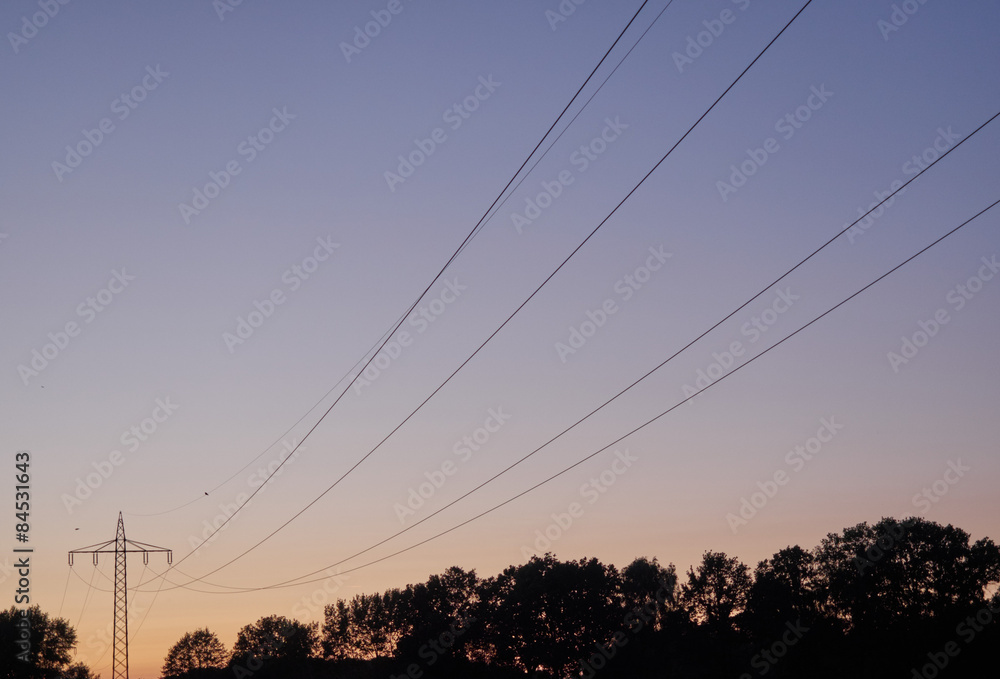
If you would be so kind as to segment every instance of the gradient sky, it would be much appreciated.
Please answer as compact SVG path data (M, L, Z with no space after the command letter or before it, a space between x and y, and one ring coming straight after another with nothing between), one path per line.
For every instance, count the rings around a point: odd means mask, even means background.
M0 165L3 443L10 471L17 450L31 451L32 601L77 626L79 659L110 677L111 559L66 566L66 551L112 538L120 510L130 538L173 548L176 564L226 507L260 483L257 470L281 456L281 440L297 442L333 401L326 395L402 314L457 247L642 3L589 0L552 28L556 0L479 3L410 2L350 61L341 47L388 2L245 2L220 16L212 2L78 2L64 5L28 39L0 48L6 140ZM405 525L437 509L544 442L663 360L842 229L895 181L911 178L913 156L952 145L1000 110L1000 5L929 0L890 33L894 4L883 0L816 0L652 176L486 348L358 470L277 536L206 581L231 587L262 587L322 568L400 529L395 505L450 460L453 473ZM978 291L959 308L954 293L1000 252L999 215L991 211L853 301L693 401L526 497L430 544L326 583L234 595L203 583L157 593L163 558L131 559L133 677L156 677L168 648L184 633L207 624L230 648L240 627L270 613L320 621L322 600L406 585L457 564L487 577L525 559L523 549L576 501L584 512L549 548L563 559L593 556L620 566L643 554L685 570L711 548L754 564L790 543L812 548L825 535L861 521L914 514L998 539L1000 278L971 284ZM167 577L186 584L246 550L327 488L449 375L596 226L801 7L801 2L676 0L515 194L445 273L462 292L428 324L404 323L412 340L370 386L349 392L270 485L214 540ZM864 233L840 240L612 406L481 492L343 569L394 551L469 518L600 448L683 398L683 389L738 340L749 358L998 199L1000 130L996 121L913 183ZM573 180L533 224L517 230L510 216L563 172ZM725 517L781 470L790 480L735 534ZM610 298L616 312L565 362L556 347ZM187 224L178 208L229 164L240 172ZM440 142L422 165L391 191L384 176L438 128ZM888 357L943 308L948 320L907 363L893 366ZM717 186L771 137L774 153L724 201ZM276 289L282 304L240 345L224 338ZM457 455L453 447L484 424L492 408L510 416L474 455ZM825 418L843 425L811 460L790 463L785 455L814 436ZM79 330L35 376L20 369L70 322ZM40 10L37 2L15 0L0 8L0 26L8 36ZM651 1L600 73L598 83L666 3ZM671 255L627 300L621 282L648 261L651 247ZM100 143L69 173L53 167L108 118ZM916 505L913 497L945 476L950 462L970 468L933 503ZM573 153L605 132L607 120L618 121L618 136L585 168ZM120 462L88 497L68 507L65 498L112 456ZM294 116L254 156L246 149L276 109ZM779 290L797 299L754 340L752 321L773 306ZM127 432L153 414L159 399L177 408L141 442ZM707 26L725 29L679 70L677 57ZM829 93L797 128L774 126L809 101L814 90ZM318 249L317 238L338 245L306 278L294 270ZM5 606L13 604L12 551L0 555ZM482 98L465 118L444 115L478 89ZM603 473L615 483L597 496L580 488ZM133 277L117 294L104 291L116 273ZM636 460L612 473L616 447ZM0 497L14 499L10 472ZM143 101L122 105L134 87ZM441 281L422 304L441 296Z

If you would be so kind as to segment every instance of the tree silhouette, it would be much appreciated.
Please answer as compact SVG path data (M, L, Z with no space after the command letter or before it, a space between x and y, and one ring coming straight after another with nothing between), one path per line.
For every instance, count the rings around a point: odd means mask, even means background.
M622 630L623 620L618 575L613 566L605 566L595 559L561 562L549 553L542 558L535 556L524 565L511 567L485 583L481 589L481 610L489 615L485 622L484 637L486 653L496 664L533 673L540 671L563 677L573 676L581 660L591 656L596 645L612 643L614 632Z
M58 677L69 669L72 658L72 651L76 644L76 632L65 619L50 617L36 605L26 609L12 608L0 611L0 655L4 660L2 678L51 678ZM18 645L27 629L26 646Z
M324 621L321 644L323 657L332 660L357 659L364 658L356 648L352 626L352 612L349 602L343 599L338 599L335 603L327 605L324 610Z
M662 567L656 559L638 558L620 570L592 558L565 562L548 553L486 579L456 567L405 588L341 599L326 607L322 641L323 660L311 657L317 646L317 628L273 615L241 629L233 654L234 667L204 672L246 679L362 679L392 677L511 679L620 679L651 676L690 679L738 678L809 679L908 677L984 677L996 675L996 648L1000 648L1000 549L987 537L973 542L965 531L916 518L858 524L830 534L813 550L790 545L758 563L754 571L726 553L707 551L679 584L675 566Z
M365 660L393 656L401 634L400 609L402 596L400 590L391 590L381 594L360 594L348 601L340 600L326 607L322 641L323 657L334 659L360 659Z
M822 616L819 598L820 585L815 556L796 545L781 550L768 559L760 562L755 569L753 583L750 589L747 602L747 624L757 636L775 636L788 621L803 620L808 624L817 623Z
M652 630L660 628L667 613L676 609L678 592L676 570L673 563L666 567L660 566L655 558L651 560L644 557L636 559L620 572L622 602L626 615L639 611L651 612L652 619L642 626L646 629Z
M319 646L318 623L305 624L280 616L273 615L260 618L256 623L243 627L238 634L233 650L231 663L252 667L263 661L272 659L287 660L302 660L315 656Z
M227 655L225 647L215 634L205 628L189 633L185 633L169 650L161 671L164 678L168 679L185 675L192 678L204 674L203 670L211 668L224 668L227 663Z
M721 633L735 630L735 617L743 612L746 606L751 585L751 580L748 567L736 558L731 558L720 552L706 551L697 570L689 569L686 582L682 587L681 596L690 616L693 621L705 626L710 632Z
M885 518L873 526L863 523L846 529L840 534L829 534L815 551L825 600L829 610L843 620L848 629L863 632L889 628L906 628L929 618L951 617L967 609L984 605L987 585L1000 579L1000 551L990 539L983 539L970 546L968 533L950 525L944 526L914 516L904 521Z
M82 663L74 663L59 675L60 679L100 679L99 675L95 677L88 667Z
M397 652L397 657L410 658L419 656L421 647L445 633L452 634L452 628L460 629L461 633L454 636L454 642L448 637L447 657L465 656L467 646L475 639L481 639L480 634L470 634L470 629L481 614L477 612L480 582L474 571L466 571L458 567L451 567L440 575L431 575L426 583L408 586L403 593L400 609L400 622L403 633ZM472 655L480 655L479 651L474 651Z

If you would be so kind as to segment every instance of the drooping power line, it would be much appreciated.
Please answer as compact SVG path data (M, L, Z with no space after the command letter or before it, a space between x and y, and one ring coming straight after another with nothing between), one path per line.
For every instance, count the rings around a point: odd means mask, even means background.
M400 319L358 373L343 390L290 452L255 490L204 539L208 540L220 531L266 486L268 481L281 469L284 464L316 429L339 402L361 374L375 358L410 314L441 277L465 246L476 234L480 226L498 203L558 123L570 108L637 18L649 0L645 0L570 100L487 209L470 232ZM351 466L331 487L335 486L365 461L375 450L366 454ZM175 565L179 565L192 555L194 550L180 559ZM236 557L233 561L243 557L247 552ZM229 565L231 561L221 567Z
M337 480L285 522L262 539L233 558L196 579L200 581L238 561L282 530L326 495L403 426L499 333L583 247L611 218L625 202L629 199L739 82L813 1L808 0L715 100L680 137L658 161L597 225L514 311L472 353L404 419ZM230 519L230 515L215 532L219 531ZM178 564L188 558L188 553ZM319 425L318 421L310 433Z

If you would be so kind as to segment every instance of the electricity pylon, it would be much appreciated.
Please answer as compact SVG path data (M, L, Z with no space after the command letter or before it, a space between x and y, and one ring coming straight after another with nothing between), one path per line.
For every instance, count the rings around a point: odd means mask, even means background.
M74 554L92 554L94 566L98 565L98 555L102 553L115 554L114 629L113 656L113 670L112 679L128 679L128 642L127 619L127 578L126 557L127 553L142 552L144 565L148 563L150 553L163 552L167 553L167 564L172 563L172 550L126 539L122 515L120 511L118 519L116 539L69 551L69 564L72 568Z

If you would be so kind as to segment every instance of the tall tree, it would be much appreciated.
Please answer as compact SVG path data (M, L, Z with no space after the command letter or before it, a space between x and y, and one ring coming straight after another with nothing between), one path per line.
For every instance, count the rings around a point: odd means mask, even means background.
M819 579L815 558L811 553L796 545L782 549L770 558L759 562L755 570L753 583L750 589L747 606L748 623L759 637L774 637L788 621L804 620L808 625L820 618Z
M678 581L675 567L672 563L666 567L661 566L655 558L651 560L644 557L636 559L620 571L622 602L626 616L637 612L649 615L653 618L642 626L647 629L659 628L665 615L676 608L678 591L677 586ZM639 619L646 618L640 615Z
M0 611L0 656L6 661L1 677L40 678L58 677L71 666L72 651L76 644L76 632L65 619L49 616L36 605L26 609L12 608Z
M706 551L697 570L689 568L686 583L682 586L681 597L686 608L693 621L705 626L709 631L720 633L735 630L735 617L742 613L746 606L751 584L751 580L748 567L737 559L720 552Z
M579 663L593 654L597 645L611 644L615 632L622 632L623 625L619 575L613 566L606 566L595 559L564 562L558 561L551 553L541 557L534 557L524 565L510 567L498 576L485 582L480 590L481 608L485 621L484 639L488 647L487 654L496 664L533 673L540 671L563 677L573 676L579 669Z
M253 666L257 663L271 659L298 660L314 657L319 647L318 623L305 624L280 616L274 615L260 618L255 624L244 626L239 632L233 649L232 664Z
M59 676L60 679L100 679L99 675L95 676L87 666L82 663L75 663L71 665L63 672Z
M357 659L366 660L392 656L403 633L400 609L402 595L399 589L387 591L383 594L360 594L348 601L341 599L325 608L322 642L323 656L332 659Z
M398 611L398 619L402 636L398 645L397 656L405 658L418 657L422 646L446 633L451 635L453 629L461 631L453 640L448 636L449 645L446 650L449 657L465 656L470 641L479 638L477 634L470 634L473 628L478 629L476 624L479 580L474 571L466 571L458 567L451 567L440 575L431 575L425 583L408 586L402 594Z
M1000 580L1000 549L988 538L969 544L969 534L951 525L945 526L916 517L902 521L886 518L871 526L864 522L845 529L840 533L828 535L814 551L825 605L849 628L862 633L888 628L905 628L927 618L956 615L967 609L984 606L987 586Z
M226 666L228 657L224 646L217 636L206 628L184 634L169 650L162 669L162 673L165 679L186 675L190 677L197 677L202 670L213 668L222 668Z
M351 623L352 613L348 600L338 599L335 603L325 606L321 643L323 657L332 660L339 660L362 657L356 651L352 640Z

